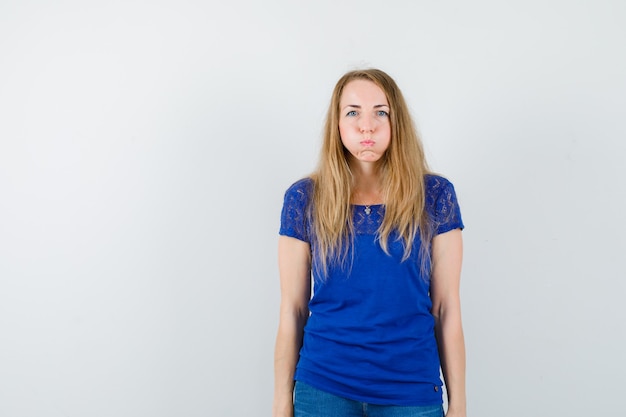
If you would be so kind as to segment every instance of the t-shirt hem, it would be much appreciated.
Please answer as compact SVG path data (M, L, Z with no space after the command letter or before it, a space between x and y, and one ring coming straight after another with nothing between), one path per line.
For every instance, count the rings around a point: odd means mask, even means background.
M310 243L306 239L296 233L288 231L280 230L279 233L280 236L284 236L294 238L306 243Z
M416 399L418 398L406 398L402 399L398 398L393 399L389 398L378 398L347 391L340 388L339 384L333 382L325 378L314 375L301 369L298 369L294 378L295 381L299 381L309 385L317 389L342 398L355 401L363 402L374 405L393 406L431 406L443 404L443 399L441 394L442 390L442 386L433 384L433 392L432 398ZM425 383L425 386L430 385ZM437 387L436 391L434 387Z

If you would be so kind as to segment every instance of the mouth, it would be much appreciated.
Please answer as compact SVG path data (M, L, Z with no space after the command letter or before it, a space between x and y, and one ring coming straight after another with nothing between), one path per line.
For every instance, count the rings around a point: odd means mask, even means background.
M359 143L363 146L370 147L374 145L375 143L375 141L371 140L367 139L369 140L364 140Z

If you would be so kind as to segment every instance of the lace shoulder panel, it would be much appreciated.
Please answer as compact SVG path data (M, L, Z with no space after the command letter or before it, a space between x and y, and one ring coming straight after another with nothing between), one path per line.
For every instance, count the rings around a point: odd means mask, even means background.
M296 182L289 187L285 193L281 216L281 222L279 234L295 238L309 243L311 242L310 229L311 231L308 213L309 203L312 197L313 187L313 182L311 178L305 178Z
M428 175L425 177L426 195L425 208L433 222L435 234L441 234L457 228L463 229L464 227L459 206L453 184L445 178L435 175Z

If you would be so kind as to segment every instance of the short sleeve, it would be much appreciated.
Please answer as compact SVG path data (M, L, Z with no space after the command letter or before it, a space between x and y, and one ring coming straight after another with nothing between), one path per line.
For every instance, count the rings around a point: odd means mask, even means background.
M284 201L281 216L281 221L279 234L295 238L310 243L310 224L308 218L307 211L313 184L311 178L305 178L295 183L286 190L284 197Z
M439 176L431 175L426 178L427 197L426 205L434 225L434 231L435 235L444 233L451 230L464 228L459 205L453 184L446 179Z

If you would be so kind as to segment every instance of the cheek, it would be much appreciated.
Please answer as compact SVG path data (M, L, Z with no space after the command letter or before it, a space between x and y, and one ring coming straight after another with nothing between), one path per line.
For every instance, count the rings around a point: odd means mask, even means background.
M339 124L339 132L340 138L342 142L343 143L348 134L349 131L347 127L343 124Z
M391 127L388 123L385 127L384 131L384 135L387 139L389 142L391 139Z

